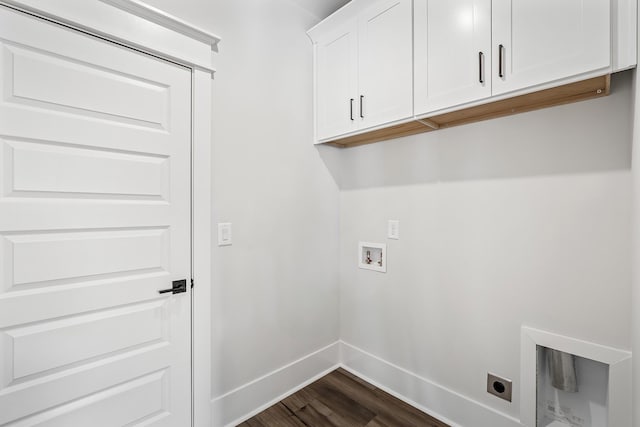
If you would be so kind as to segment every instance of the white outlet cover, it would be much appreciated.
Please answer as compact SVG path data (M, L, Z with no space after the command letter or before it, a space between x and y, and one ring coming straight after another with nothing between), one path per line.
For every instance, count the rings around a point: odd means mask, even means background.
M232 223L218 223L218 246L227 246L232 245Z
M399 220L389 220L388 223L388 238L390 239L394 239L398 240L399 238Z

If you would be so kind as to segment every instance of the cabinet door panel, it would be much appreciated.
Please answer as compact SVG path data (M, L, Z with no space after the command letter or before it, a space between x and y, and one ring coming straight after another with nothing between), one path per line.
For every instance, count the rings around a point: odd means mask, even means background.
M346 133L356 129L357 124L355 120L356 115L357 69L357 25L356 21L350 21L336 31L328 35L318 42L317 47L316 93L317 99L317 138L322 139L332 137ZM351 99L353 99L353 121L351 111Z
M417 115L491 96L491 0L416 0L414 7L415 39L415 110Z
M606 0L493 0L493 95L500 94L560 79L600 70L606 72L610 64L610 3ZM502 74L500 67L502 53Z
M357 102L357 117L360 129L410 117L413 111L412 104L412 13L410 0L384 0L376 3L364 11L360 18L359 27L359 52L360 56L359 69L359 92ZM359 108L362 100L362 110Z

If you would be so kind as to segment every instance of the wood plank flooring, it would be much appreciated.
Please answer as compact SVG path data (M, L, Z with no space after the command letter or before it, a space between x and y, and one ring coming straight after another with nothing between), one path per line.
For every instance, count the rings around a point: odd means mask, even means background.
M340 368L281 401L238 426L239 427L369 427L450 427Z

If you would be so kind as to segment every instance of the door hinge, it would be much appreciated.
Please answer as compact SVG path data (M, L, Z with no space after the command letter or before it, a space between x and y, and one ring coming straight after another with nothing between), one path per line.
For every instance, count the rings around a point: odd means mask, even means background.
M195 279L191 278L191 289L195 288L194 287L194 280Z

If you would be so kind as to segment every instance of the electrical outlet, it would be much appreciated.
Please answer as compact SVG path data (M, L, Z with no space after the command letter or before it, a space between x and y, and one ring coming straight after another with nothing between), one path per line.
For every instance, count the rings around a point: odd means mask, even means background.
M512 399L512 381L508 379L502 378L488 372L487 379L487 392L511 403Z

